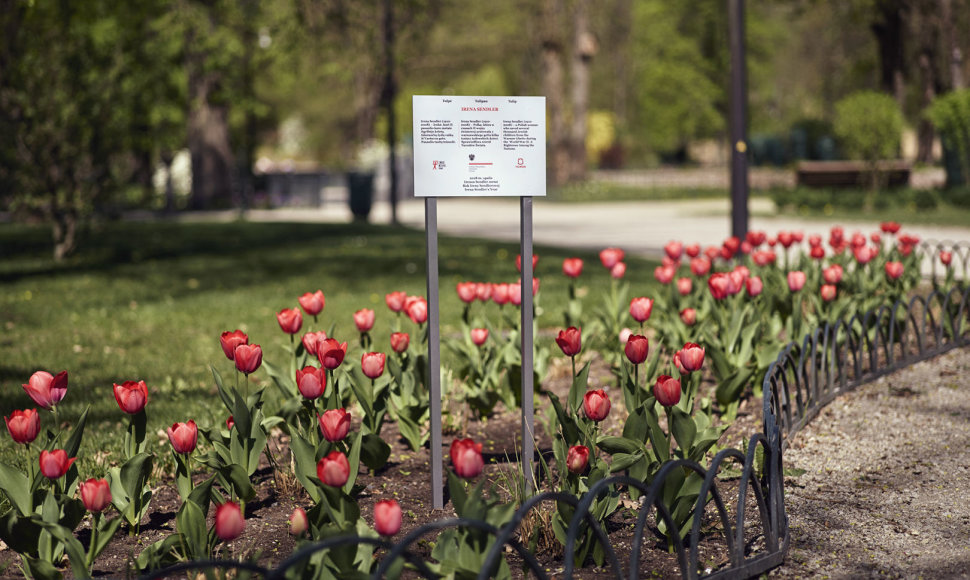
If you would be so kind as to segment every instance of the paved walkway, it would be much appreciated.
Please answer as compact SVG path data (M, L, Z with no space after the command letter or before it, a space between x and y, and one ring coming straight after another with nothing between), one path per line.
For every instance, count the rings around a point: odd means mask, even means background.
M726 199L671 201L577 203L555 203L536 198L533 207L534 239L537 244L564 247L598 249L609 246L617 246L637 255L656 258L662 255L662 247L671 240L717 246L730 235L730 202ZM440 198L438 202L438 228L441 233L509 241L519 240L519 200L507 198ZM750 229L775 233L781 230L800 230L806 233L826 234L830 226L840 222L836 216L831 221L807 220L792 216L776 217L774 205L769 199L757 198L749 203ZM298 208L249 212L249 219L273 221L346 222L352 218L345 203L330 203L319 209ZM906 231L927 240L970 241L970 227L908 226L904 225ZM398 217L403 224L424 229L424 200L407 200L398 205ZM378 202L370 218L375 223L387 223L390 219L390 205ZM859 230L867 234L878 229L878 223L867 224L845 224L847 234Z

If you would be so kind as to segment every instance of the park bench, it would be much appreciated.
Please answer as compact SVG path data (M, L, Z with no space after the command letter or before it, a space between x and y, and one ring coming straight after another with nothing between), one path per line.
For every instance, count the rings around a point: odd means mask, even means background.
M796 182L798 186L815 187L864 187L869 185L870 180L869 173L871 169L868 163L860 161L800 161L796 168ZM912 166L906 161L878 161L876 166L883 174L883 183L890 187L908 186Z

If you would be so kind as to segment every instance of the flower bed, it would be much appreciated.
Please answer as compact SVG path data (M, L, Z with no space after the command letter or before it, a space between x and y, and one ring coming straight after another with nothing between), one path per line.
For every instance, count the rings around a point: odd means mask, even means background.
M633 568L744 575L766 569L784 557L785 529L772 429L751 438L743 452L723 447L723 435L751 398L787 340L907 296L920 280L918 240L899 232L898 224L883 224L882 231L868 236L831 229L826 247L821 237L785 231L771 238L758 231L709 249L672 242L655 274L660 291L631 298L621 249L602 251L603 276L612 276L611 290L596 303L572 284L556 342L562 355L540 346L535 357L539 378L558 368L561 387L545 382L538 406L544 433L537 433L540 492L533 510L512 458L517 447L513 417L519 401L518 283L460 283L455 290L465 305L459 334L444 343L458 362L450 370L450 504L461 522L431 523L442 515L429 510L426 458L428 403L426 380L427 304L423 298L391 291L385 301L396 322L385 349L371 334L377 312L365 308L355 313L355 346L327 335L323 291L309 292L276 316L281 330L291 337L289 350L264 359L262 348L241 331L226 331L219 339L226 362L211 367L227 417L225 424L199 427L190 417L165 429L177 468L162 490L152 472L157 459L148 449L150 403L145 382L122 381L113 391L128 424L124 461L105 478L83 481L75 462L87 415L62 421L56 406L68 392L68 373L34 373L24 389L54 419L42 438L39 412L30 408L7 416L8 431L31 458L27 472L0 465L0 484L11 506L0 526L0 537L22 555L23 568L38 577L58 577L66 553L74 576L134 569L141 572L217 556L253 565L279 565L293 549L301 554L288 573L344 576L375 573L397 575L408 553L419 573L506 576L523 564L539 575L556 562L565 574L585 565L583 576L615 573L627 551ZM946 267L945 288L954 284L952 247L927 256ZM583 264L573 259L563 263L563 275L574 281L583 275ZM883 343L894 344L895 309ZM273 385L253 384L253 373L267 374ZM506 554L496 534L507 536L515 553ZM418 536L440 526L443 530L430 541ZM162 505L175 522L158 523ZM563 556L531 561L534 552ZM538 280L532 290L540 304Z

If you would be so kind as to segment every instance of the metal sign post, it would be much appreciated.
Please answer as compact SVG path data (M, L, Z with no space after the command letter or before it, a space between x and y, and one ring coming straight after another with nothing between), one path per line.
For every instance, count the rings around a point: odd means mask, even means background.
M545 195L545 97L502 97L420 96L413 97L414 173L415 196L425 197L425 221L427 242L428 372L431 422L432 504L434 509L442 509L444 505L443 459L442 454L439 293L437 229L437 196L483 197L498 196L518 196L521 200L521 305L522 441L521 459L525 491L528 495L537 488L533 466L534 448L533 269L532 196Z

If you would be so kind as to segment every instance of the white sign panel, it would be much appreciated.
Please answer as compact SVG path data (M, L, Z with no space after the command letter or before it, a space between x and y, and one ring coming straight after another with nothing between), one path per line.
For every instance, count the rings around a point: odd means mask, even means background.
M414 171L415 195L419 197L542 196L546 195L545 97L416 96L413 100Z

